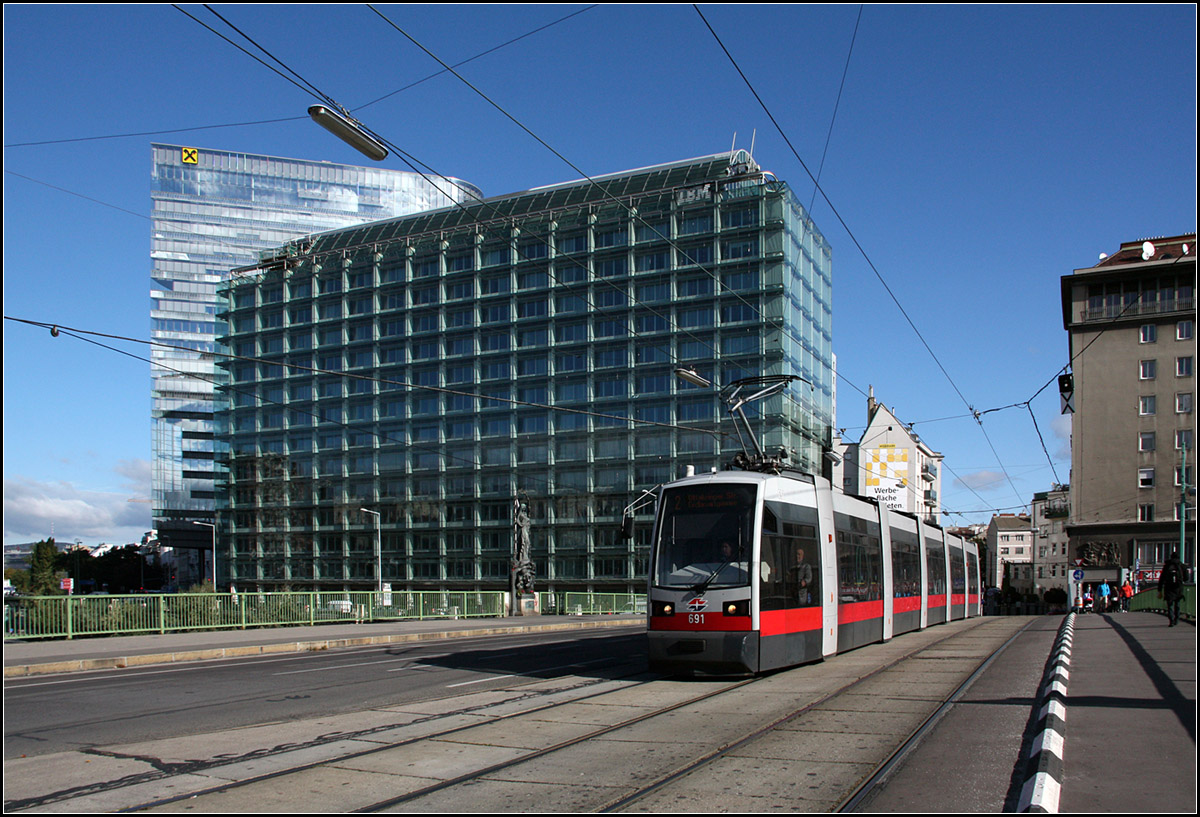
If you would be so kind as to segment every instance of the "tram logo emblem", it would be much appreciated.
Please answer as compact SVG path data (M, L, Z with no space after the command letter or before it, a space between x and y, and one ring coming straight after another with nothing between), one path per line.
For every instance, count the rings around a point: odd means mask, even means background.
M703 598L694 598L686 603L689 610L693 612L698 612L704 610L707 606L707 600Z

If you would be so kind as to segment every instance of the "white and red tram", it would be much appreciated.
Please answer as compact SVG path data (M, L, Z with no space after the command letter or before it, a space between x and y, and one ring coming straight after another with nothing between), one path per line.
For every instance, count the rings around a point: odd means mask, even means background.
M653 670L671 673L736 674L755 673L811 661L935 624L980 614L979 560L976 546L912 515L889 510L873 501L845 495L822 478L782 470L775 472L727 471L685 478L664 486L659 496L652 545L648 594L649 661Z

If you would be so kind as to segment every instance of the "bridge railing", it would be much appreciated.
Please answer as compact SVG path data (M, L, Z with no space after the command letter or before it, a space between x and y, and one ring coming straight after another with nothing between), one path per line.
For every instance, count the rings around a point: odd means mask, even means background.
M1167 609L1166 601L1159 597L1158 591L1156 587L1138 591L1130 601L1130 611L1150 611L1166 613ZM1196 588L1195 583L1183 585L1183 598L1180 604L1180 617L1189 619L1194 622L1196 618Z
M575 592L539 593L540 609L545 612L563 615L646 614L646 594Z
M191 630L230 629L445 618L498 617L506 616L508 593L500 591L391 591L381 592L340 591L160 594L76 596L45 596L6 598L4 605L4 639L48 639L176 632ZM632 594L576 593L542 593L541 611L548 614L584 614L645 612L645 597Z

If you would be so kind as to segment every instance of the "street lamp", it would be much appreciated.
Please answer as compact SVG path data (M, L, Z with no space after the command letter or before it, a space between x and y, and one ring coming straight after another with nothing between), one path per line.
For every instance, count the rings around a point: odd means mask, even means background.
M711 387L712 383L700 375L693 369L682 367L674 369L676 376L688 383L704 388Z
M360 508L361 511L375 516L377 535L376 548L379 603L382 604L383 583L382 582L382 557L381 534L381 513L364 508Z
M208 527L212 530L212 581L214 594L217 590L217 560L216 537L216 525L213 523L209 523L193 520L193 524Z
M308 110L310 117L323 127L366 156L376 161L381 161L389 155L386 146L359 123L344 113L322 105L313 105Z

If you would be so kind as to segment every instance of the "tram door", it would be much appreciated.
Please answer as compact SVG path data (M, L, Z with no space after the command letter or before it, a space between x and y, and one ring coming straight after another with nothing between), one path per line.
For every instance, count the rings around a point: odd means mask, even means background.
M951 584L950 592L951 604L951 617L956 620L966 618L967 606L967 595L965 561L962 548L951 545L950 550Z
M838 652L883 640L883 581L881 532L878 520L840 512L835 501L834 522L838 574Z
M948 598L946 560L943 543L939 537L925 536L927 596L927 607L928 611L927 624L932 625L947 622L947 606Z
M760 670L817 660L822 657L821 575L822 571L817 510L814 503L804 504L766 499L763 506L759 561L759 644Z

